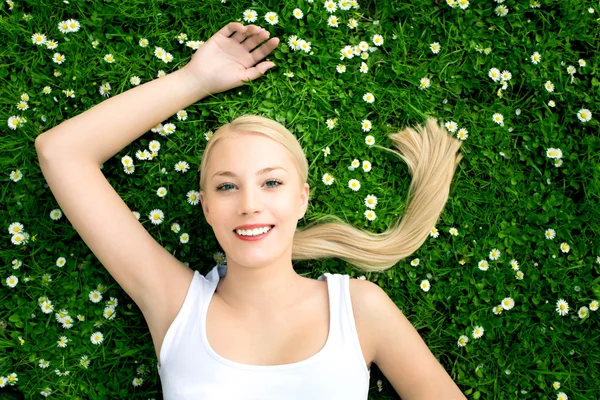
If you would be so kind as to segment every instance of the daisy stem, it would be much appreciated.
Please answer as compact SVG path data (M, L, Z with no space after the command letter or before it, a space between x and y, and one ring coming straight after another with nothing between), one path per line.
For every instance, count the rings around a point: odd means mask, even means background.
M177 112L206 97L206 93L199 89L197 80L184 67L165 76L136 87L107 100L45 132L36 138L36 149L45 157L56 157L61 158L66 155L71 159L86 161L92 160L99 166L149 130Z

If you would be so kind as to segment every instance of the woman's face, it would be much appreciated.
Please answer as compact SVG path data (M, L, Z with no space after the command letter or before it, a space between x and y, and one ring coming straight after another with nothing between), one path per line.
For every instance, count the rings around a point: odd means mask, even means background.
M302 218L306 211L309 194L309 186L306 182L302 185L290 152L283 146L263 135L244 131L222 139L212 148L206 178L206 185L200 193L200 199L206 220L213 229L219 243L225 252L228 260L243 264L260 266L272 263L281 257L291 258L291 248L298 220ZM276 225L266 237L258 241L243 241L234 231L236 227L248 224ZM261 172L264 168L278 168L274 169Z

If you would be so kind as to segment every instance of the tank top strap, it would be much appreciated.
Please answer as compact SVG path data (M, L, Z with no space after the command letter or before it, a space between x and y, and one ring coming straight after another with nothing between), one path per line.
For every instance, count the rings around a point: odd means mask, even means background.
M350 299L349 284L349 275L325 273L318 280L327 280L329 293L331 331L333 342L341 342L343 346L353 346L358 340Z

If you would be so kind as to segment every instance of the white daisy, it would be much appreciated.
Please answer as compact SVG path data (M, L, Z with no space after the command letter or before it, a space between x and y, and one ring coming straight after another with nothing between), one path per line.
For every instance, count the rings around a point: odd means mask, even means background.
M592 118L592 114L590 110L586 109L580 109L577 114L578 119L583 122L591 121L589 120Z
M459 338L457 343L458 347L463 347L468 343L469 339L467 336L463 335L462 334Z
M556 304L556 312L560 314L558 315L564 316L568 314L569 308L568 303L563 299L559 299Z
M509 310L513 308L515 304L514 300L510 297L506 297L508 298L504 298L501 303L503 309L505 310Z
M472 337L476 339L482 337L484 333L484 328L481 326L477 326L473 329L472 336Z

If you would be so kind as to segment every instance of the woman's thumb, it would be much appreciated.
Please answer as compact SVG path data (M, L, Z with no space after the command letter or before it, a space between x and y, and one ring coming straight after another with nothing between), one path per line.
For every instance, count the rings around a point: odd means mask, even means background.
M253 80L258 78L263 75L264 75L264 73L275 65L274 63L269 61L266 61L246 70L246 74L249 80Z

